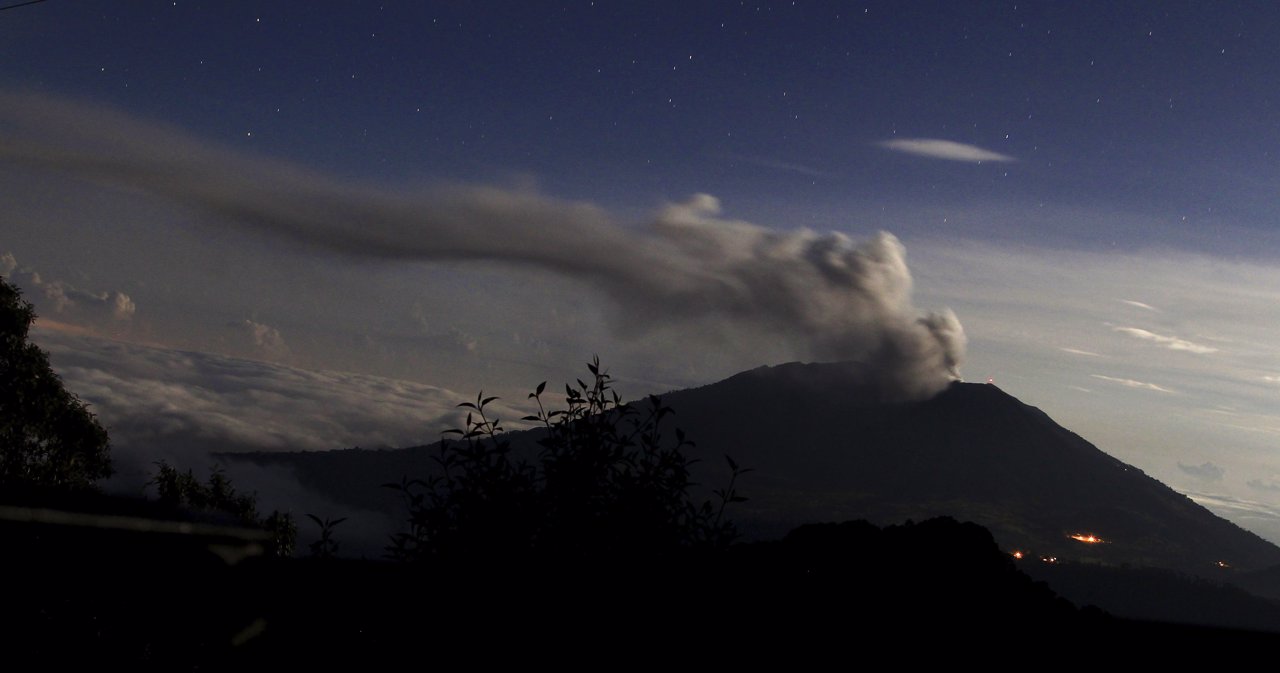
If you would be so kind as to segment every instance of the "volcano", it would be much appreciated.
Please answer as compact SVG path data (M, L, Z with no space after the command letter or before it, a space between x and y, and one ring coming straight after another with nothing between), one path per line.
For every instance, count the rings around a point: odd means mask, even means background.
M880 525L945 516L976 522L990 530L1001 547L1027 558L1166 568L1205 576L1280 566L1280 548L1214 514L1137 469L1107 454L994 385L956 382L929 400L907 402L884 399L866 384L859 365L851 363L790 364L752 369L711 385L667 393L661 401L675 411L673 423L697 444L690 452L699 459L694 474L704 497L727 479L724 455L753 471L740 477L736 490L750 500L732 504L728 512L749 539L773 539L804 523L865 519ZM264 465L287 465L305 485L346 505L402 515L401 503L378 485L418 475L431 464L432 446L386 451L356 450L227 456ZM513 445L535 446L537 431L508 433Z
M756 470L742 479L738 489L750 498L735 515L751 536L776 536L800 522L865 519L881 525L945 515L985 525L1005 549L1032 557L1160 567L1210 576L1225 563L1238 568L1265 568L1280 563L1280 548L1220 517L1130 465L1116 459L994 385L955 382L933 398L917 402L884 402L862 385L856 364L792 364L745 371L721 382L664 396L685 432L698 443L697 454L707 465L719 465L724 454Z

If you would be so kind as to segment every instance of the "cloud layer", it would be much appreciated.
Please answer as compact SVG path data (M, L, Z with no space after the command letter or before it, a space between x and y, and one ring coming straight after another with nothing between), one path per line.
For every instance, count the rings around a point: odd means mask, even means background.
M438 440L442 431L460 423L457 403L471 397L433 386L374 376L328 371L313 371L210 354L156 348L38 329L35 336L68 388L87 401L111 434L113 455L126 482L150 471L152 462L163 457L183 466L205 467L208 452L328 450L356 446L369 448L410 446ZM525 413L497 402L494 407L503 419L517 419Z
M972 145L946 140L922 138L898 139L880 142L880 146L890 150L935 159L979 163L984 161L997 162L1014 162L1018 160L1013 157L988 150Z
M112 111L35 96L0 94L0 119L9 130L0 139L0 157L149 191L226 219L346 255L405 260L488 260L541 267L585 282L609 295L620 309L622 333L630 334L649 326L682 324L716 318L748 332L773 334L804 359L859 361L869 366L888 393L925 397L954 379L966 345L963 330L951 311L921 315L911 301L912 281L901 242L886 232L860 244L839 233L772 229L721 217L717 199L701 194L662 209L646 226L626 226L594 205L556 200L532 193L483 187L441 187L405 193L344 182L287 163L246 156L202 143L179 131L150 125ZM983 151L952 143L941 147L959 158Z

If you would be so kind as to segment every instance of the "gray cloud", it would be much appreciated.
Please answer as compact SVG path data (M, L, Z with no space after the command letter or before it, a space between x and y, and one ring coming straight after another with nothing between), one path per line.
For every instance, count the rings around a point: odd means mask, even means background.
M984 161L1001 162L1014 162L1018 160L1013 157L988 150L972 145L938 139L916 138L912 139L898 139L880 142L879 146L895 151L930 158L946 160L980 163Z
M287 360L292 356L292 352L278 329L249 319L238 321L229 326L241 333L250 347L252 353L257 357L275 361Z
M0 276L4 276L28 293L26 298L35 302L41 301L33 295L38 291L44 300L40 308L51 305L53 311L60 314L69 313L76 309L82 309L96 318L107 317L120 321L128 321L136 312L136 305L128 295L118 291L108 292L93 292L84 290L61 280L49 281L32 268L20 266L12 253L7 252L0 256Z
M1117 327L1113 330L1144 340L1153 342L1171 350L1183 351L1200 354L1206 354L1218 352L1217 348L1197 344L1177 337L1157 334L1144 329L1129 327Z
M491 260L544 268L584 281L606 293L619 305L623 333L716 317L747 331L772 333L806 359L859 361L875 366L874 374L887 390L910 396L931 395L955 377L966 344L962 327L951 311L921 315L911 301L912 281L901 242L886 232L860 244L839 233L771 229L721 217L718 200L703 194L663 208L646 227L626 226L595 205L557 200L533 193L484 187L440 187L408 193L342 182L290 164L248 156L206 145L178 131L146 124L112 111L33 96L0 94L0 117L10 129L0 140L0 157L146 190L234 221L343 254L406 260ZM951 143L952 159L981 150Z
M1253 489L1267 492L1280 493L1280 484L1275 481L1265 481L1261 479L1252 479L1246 482L1247 486Z
M1188 465L1178 461L1177 466L1181 472L1196 478L1207 481L1220 481L1225 474L1225 470L1219 466L1207 461L1199 465Z

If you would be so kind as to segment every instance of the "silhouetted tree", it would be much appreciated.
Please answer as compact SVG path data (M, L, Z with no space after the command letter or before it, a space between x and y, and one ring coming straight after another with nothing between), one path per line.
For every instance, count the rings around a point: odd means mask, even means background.
M0 486L64 490L80 490L92 487L94 482L111 474L108 434L82 401L65 389L61 380L52 370L46 352L28 341L29 330L35 319L34 309L30 303L22 299L20 290L0 277Z
M238 493L220 468L213 468L206 483L202 483L190 470L183 472L169 465L163 460L156 463L158 471L149 484L156 487L160 503L175 508L184 508L197 511L215 512L229 515L242 525L264 529L271 535L269 552L271 556L287 557L292 556L296 542L296 524L288 513L274 511L264 519L259 517L255 495Z

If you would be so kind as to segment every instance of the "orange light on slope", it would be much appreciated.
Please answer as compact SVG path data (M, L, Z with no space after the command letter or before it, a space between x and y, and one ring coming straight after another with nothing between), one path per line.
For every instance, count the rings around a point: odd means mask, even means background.
M1068 536L1072 539L1088 544L1096 544L1106 542L1102 539L1092 534L1085 534L1078 533Z
M1019 551L1013 551L1012 554L1013 558L1021 560L1024 556L1023 552Z

